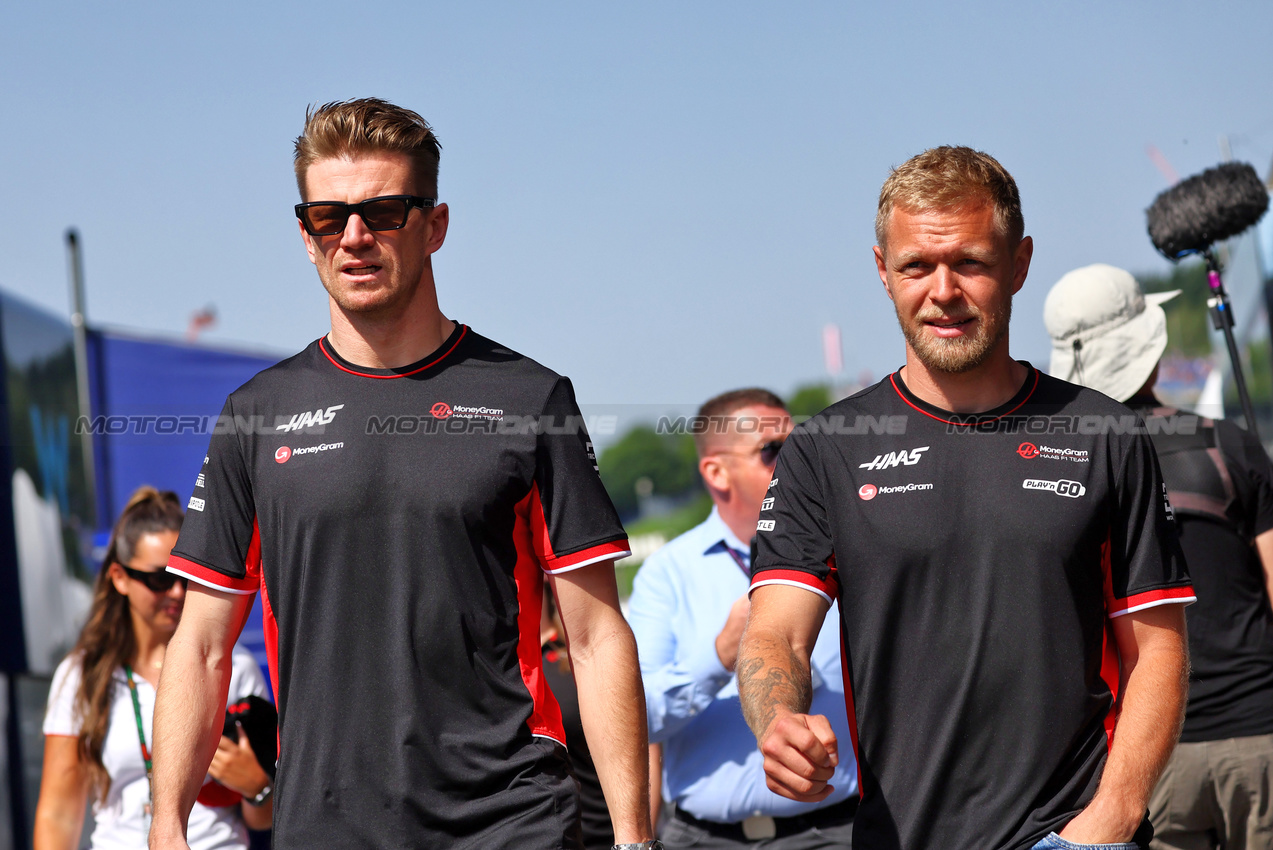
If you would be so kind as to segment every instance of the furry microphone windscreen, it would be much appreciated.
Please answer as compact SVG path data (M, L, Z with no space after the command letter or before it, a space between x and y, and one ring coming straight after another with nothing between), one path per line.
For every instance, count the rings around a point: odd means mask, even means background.
M1260 219L1269 205L1269 193L1250 164L1230 162L1217 166L1185 180L1160 194L1147 210L1148 232L1155 247L1170 260L1175 261L1188 254L1207 250L1215 243L1241 233Z

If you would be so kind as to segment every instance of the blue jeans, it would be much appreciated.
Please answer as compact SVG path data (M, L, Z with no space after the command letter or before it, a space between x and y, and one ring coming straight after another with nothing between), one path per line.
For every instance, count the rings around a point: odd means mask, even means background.
M1079 844L1062 839L1053 831L1034 846L1033 850L1139 850L1140 846L1134 842L1106 844Z

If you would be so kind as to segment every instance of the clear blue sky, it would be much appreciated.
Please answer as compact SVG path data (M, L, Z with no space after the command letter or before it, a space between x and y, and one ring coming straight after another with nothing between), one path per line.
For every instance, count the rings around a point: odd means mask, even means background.
M822 376L820 328L829 321L844 328L846 372L883 374L903 361L902 341L870 257L875 198L889 167L932 145L962 142L992 152L1016 175L1037 251L1012 324L1013 353L1046 367L1048 347L1040 313L1047 288L1070 268L1101 260L1142 272L1166 269L1145 235L1143 210L1167 184L1145 152L1154 143L1184 177L1219 162L1218 136L1266 175L1272 154L1273 3L1259 2L723 3L217 3L9 4L0 42L0 286L66 314L65 227L79 227L85 248L90 320L176 335L199 306L215 303L221 322L206 338L291 354L327 330L326 300L297 235L290 150L308 103L375 94L418 110L433 124L444 146L440 194L450 205L453 227L434 263L444 312L574 378L582 403L678 408L737 385L764 384L783 393Z

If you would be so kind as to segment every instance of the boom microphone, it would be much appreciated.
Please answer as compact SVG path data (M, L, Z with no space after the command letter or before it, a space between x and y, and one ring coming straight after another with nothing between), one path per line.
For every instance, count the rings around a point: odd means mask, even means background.
M1147 211L1148 231L1154 246L1173 263L1189 253L1204 252L1216 243L1241 233L1260 219L1269 206L1269 193L1251 164L1230 162L1207 170L1185 180L1158 195Z

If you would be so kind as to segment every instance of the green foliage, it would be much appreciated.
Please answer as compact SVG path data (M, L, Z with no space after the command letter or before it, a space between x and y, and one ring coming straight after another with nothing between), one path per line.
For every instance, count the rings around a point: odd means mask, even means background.
M614 444L601 453L598 463L602 480L617 510L624 516L635 514L639 505L636 487L639 479L646 478L652 483L652 495L676 497L684 494L699 486L697 459L693 438L687 434L659 435L649 425L640 425L631 429Z
M1273 366L1269 340L1265 338L1248 343L1243 353L1242 366L1253 406L1259 408L1267 406L1273 399ZM1240 401L1235 381L1228 380L1225 387L1225 406L1230 412L1240 410Z
M1267 404L1273 400L1273 356L1271 356L1270 339L1265 338L1252 342L1247 347L1247 361L1244 365L1249 390L1254 404L1258 405Z
M683 506L666 514L644 518L626 525L626 530L630 536L658 533L670 540L688 531L705 520L711 511L712 503L710 495L705 491L700 491L692 500Z
M819 413L832 403L832 399L830 387L824 384L813 384L798 387L787 403L788 409L792 416L801 419L811 417Z
M711 497L705 492L701 492L686 505L667 514L645 518L627 525L626 529L630 537L647 534L658 533L669 541L691 529L705 520L710 513L712 506ZM633 581L641 563L626 563L616 567L616 578L621 598L628 598L631 593Z
M1180 295L1163 305L1167 320L1168 340L1167 352L1187 357L1207 356L1211 353L1210 322L1206 302L1210 295L1205 263L1198 257L1175 266L1169 275L1136 275L1146 292L1158 292L1176 289L1182 290Z

